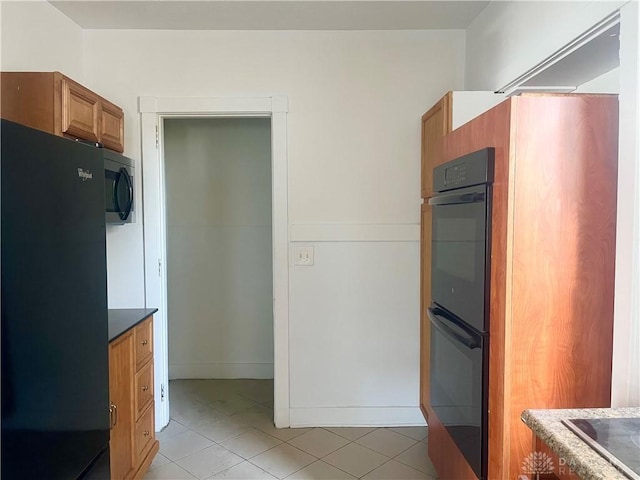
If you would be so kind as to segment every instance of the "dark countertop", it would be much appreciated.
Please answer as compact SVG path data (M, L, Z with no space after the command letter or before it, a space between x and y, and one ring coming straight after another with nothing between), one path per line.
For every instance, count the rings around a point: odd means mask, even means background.
M109 341L111 342L130 329L159 310L155 308L146 309L142 308L140 309L108 309L108 323Z

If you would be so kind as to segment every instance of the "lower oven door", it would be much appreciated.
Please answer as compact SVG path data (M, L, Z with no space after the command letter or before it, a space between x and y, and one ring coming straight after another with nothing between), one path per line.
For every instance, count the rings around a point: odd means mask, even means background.
M462 321L436 305L432 305L428 310L431 326L430 375L430 397L431 407L479 479L486 479L487 437L487 404L488 340L487 335L481 335L471 329Z

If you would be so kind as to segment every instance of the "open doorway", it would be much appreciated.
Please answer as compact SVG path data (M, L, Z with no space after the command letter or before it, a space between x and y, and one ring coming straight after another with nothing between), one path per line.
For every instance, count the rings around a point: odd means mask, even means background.
M271 423L280 428L289 426L288 260L287 127L287 98L283 96L267 97L193 98L173 98L141 97L139 104L142 128L143 183L145 282L145 304L160 309L155 316L154 329L156 356L155 372L156 400L156 431L160 430L170 422L170 384L168 302L168 264L167 247L169 243L168 227L167 179L165 169L165 122L235 120L253 120L265 122L270 128L271 184L270 188L272 292L270 299L273 322L271 337L273 365L222 366L212 357L196 367L192 364L179 366L179 361L174 362L172 376L184 374L185 369L199 370L198 376L203 375L203 370L208 370L207 376L226 369L225 375L238 375L239 370L246 372L252 368L257 368L263 378L273 369L273 413ZM197 338L200 359L214 345L207 345L206 339ZM248 261L254 252L244 252L246 245L236 253ZM245 197L234 190L235 200L244 201ZM192 212L184 212L188 217Z
M272 245L271 166L271 133L270 118L229 118L168 118L164 120L164 167L167 245L167 289L169 360L169 379L210 378L240 378L273 379Z
M195 384L205 388L200 393L206 404L227 414L262 405L273 406L273 334L272 287L271 122L269 117L247 118L221 117L215 118L165 118L163 128L166 227L167 247L167 303L169 376L171 397L171 418L181 419L183 402L177 401L185 385ZM201 379L201 382L179 382L187 379ZM250 382L231 379L255 380Z

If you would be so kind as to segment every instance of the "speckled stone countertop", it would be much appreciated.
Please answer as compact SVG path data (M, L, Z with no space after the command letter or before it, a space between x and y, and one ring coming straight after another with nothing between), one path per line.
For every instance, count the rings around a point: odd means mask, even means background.
M525 410L520 417L526 425L546 444L583 480L628 480L628 478L565 426L561 423L561 419L616 418L640 418L640 407L628 407L624 408L555 409L545 410Z

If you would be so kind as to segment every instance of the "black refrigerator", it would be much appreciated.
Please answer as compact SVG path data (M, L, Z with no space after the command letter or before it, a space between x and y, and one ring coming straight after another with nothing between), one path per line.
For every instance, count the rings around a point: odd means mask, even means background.
M103 155L100 149L2 120L0 125L1 229L1 479L109 479L109 446L108 345L104 174Z

